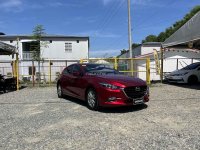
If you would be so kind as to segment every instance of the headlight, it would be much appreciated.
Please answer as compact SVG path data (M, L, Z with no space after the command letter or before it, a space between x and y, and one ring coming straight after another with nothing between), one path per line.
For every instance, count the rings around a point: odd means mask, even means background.
M116 89L120 89L121 87L111 84L105 83L98 83L101 85L106 88L116 90Z

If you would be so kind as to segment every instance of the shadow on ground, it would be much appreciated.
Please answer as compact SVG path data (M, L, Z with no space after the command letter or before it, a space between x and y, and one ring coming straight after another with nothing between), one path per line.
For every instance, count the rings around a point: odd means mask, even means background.
M130 112L139 111L147 108L149 106L145 104L141 104L143 105L128 106L124 107L101 107L97 110L100 112L105 113L126 113ZM87 107L86 102L73 97L65 96L64 100L65 99L67 101L69 101L85 107Z
M16 91L16 89L11 89L10 88L6 89L4 92L4 90L0 90L0 95L3 94L4 94ZM27 88L27 86L22 86L18 89L21 90L25 88Z
M174 83L170 83L164 82L163 84L171 85L184 88L192 89L196 90L200 90L200 83L194 84L192 85L188 84Z

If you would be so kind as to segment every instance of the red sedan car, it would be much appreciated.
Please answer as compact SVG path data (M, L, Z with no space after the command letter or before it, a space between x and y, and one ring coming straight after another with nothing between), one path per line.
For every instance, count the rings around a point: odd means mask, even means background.
M57 83L57 92L59 99L65 95L71 96L87 102L88 109L97 110L101 106L109 107L120 106L126 106L142 104L149 101L149 89L145 82L138 78L130 77L122 75L117 71L103 64L93 64L87 63L89 64L73 64L65 68L62 73Z

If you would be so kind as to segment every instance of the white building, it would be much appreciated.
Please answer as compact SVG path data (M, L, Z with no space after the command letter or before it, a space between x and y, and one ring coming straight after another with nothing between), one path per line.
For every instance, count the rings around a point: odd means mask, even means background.
M46 35L42 37L42 41L46 42L47 47L42 47L41 50L41 57L46 60L74 60L87 59L89 54L89 37L66 36L53 35ZM35 42L31 36L13 35L0 35L0 41L15 46L17 46L17 39L19 39L18 45L19 49L19 59L22 60L32 60L31 53L31 45ZM6 59L10 60L10 57L1 57L1 61Z
M164 50L163 71L164 74L167 73L171 72L175 70L180 69L194 62L196 62L200 61L200 51L198 50L188 48L176 47L172 47ZM134 58L142 59L149 58L150 58L150 79L151 81L155 81L160 80L160 76L161 75L157 74L156 67L156 65L154 57L154 51L155 49L158 53L158 57L160 58L161 43L155 42L148 42L150 43L146 43L142 44L134 49L133 50L133 54ZM133 62L136 70L140 72L135 73L135 77L136 76L144 80L146 80L146 61L144 60L138 60ZM120 58L129 58L129 52L126 53L120 56ZM128 63L126 63L126 68L128 68Z
M30 77L32 68L33 53L32 49L33 45L41 45L41 47L40 54L43 61L41 62L42 66L41 71L44 74L48 74L49 70L48 66L49 64L49 60L51 60L53 64L52 67L52 73L53 75L57 73L57 72L61 72L65 66L78 61L81 59L88 59L89 55L89 37L68 36L52 35L46 35L42 37L42 42L38 43L33 39L31 35L0 35L0 41L16 47L17 48L18 47L19 58L20 62L20 75ZM13 60L12 57L8 56L0 56L0 61L8 61L8 62ZM38 62L34 62L35 64L35 72L38 72L37 63ZM3 74L5 74L6 76L6 74L5 70ZM45 43L44 46L43 45L42 47L43 43ZM3 65L5 66L5 62Z

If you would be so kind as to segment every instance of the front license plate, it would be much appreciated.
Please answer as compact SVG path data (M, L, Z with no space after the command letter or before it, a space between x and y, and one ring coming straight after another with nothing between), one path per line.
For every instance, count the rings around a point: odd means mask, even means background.
M134 99L133 102L135 104L140 104L144 102L143 99L144 98L140 98L138 99Z

